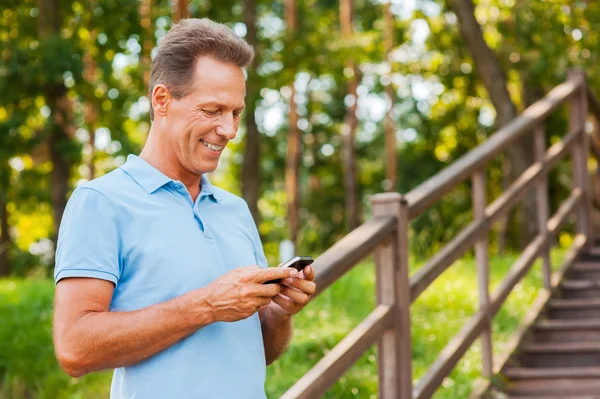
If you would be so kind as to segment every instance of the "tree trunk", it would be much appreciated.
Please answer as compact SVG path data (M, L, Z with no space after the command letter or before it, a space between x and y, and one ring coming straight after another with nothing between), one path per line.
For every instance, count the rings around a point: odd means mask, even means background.
M140 23L143 30L142 55L141 53L140 65L143 75L144 88L148 90L151 68L151 53L153 45L153 39L154 33L151 28L152 26L152 16L153 0L141 0L139 12L140 14Z
M11 270L10 266L10 262L9 251L12 245L12 240L10 235L8 219L9 215L7 207L7 201L0 195L0 277L8 276Z
M54 235L53 240L56 248L59 226L66 206L71 164L63 149L69 147L70 136L74 136L73 111L71 102L67 96L67 89L62 82L50 84L45 91L45 100L51 110L52 118L52 124L48 141L51 161L53 166L51 173L51 197L53 209ZM60 24L58 0L38 0L39 18L39 33L40 39L45 39L55 35L60 35Z
M346 68L350 68L353 72L348 83L348 95L352 98L352 102L347 107L342 130L344 174L345 202L348 230L354 230L359 224L359 205L357 189L357 170L355 150L355 134L358 121L356 113L357 107L357 91L359 79L357 67L353 60L346 61ZM353 0L340 0L340 18L342 39L347 40L351 39L353 32L352 21L353 23Z
M386 93L390 103L390 107L385 117L384 125L385 133L386 170L385 191L396 191L397 178L396 175L397 166L396 155L396 139L394 126L394 122L391 115L394 105L395 94L393 85L391 80L392 72L392 61L390 57L393 48L394 18L391 9L391 2L387 2L384 7L385 28L384 31L384 46L385 58L389 68L389 76L390 80L385 88Z
M286 161L285 182L287 201L288 222L290 235L290 239L296 248L299 226L299 210L300 206L299 189L299 174L301 151L301 133L298 127L298 116L295 101L295 79L296 71L295 67L291 66L293 79L289 87L291 91L288 117L289 121L289 131ZM295 0L285 0L285 15L289 37L294 38L297 31L297 12Z
M189 18L189 14L188 7L189 1L187 0L173 0L173 23L176 23L183 19Z
M255 223L258 225L260 221L260 214L258 208L258 201L260 193L260 185L261 181L260 168L260 137L255 118L256 104L260 90L256 68L260 63L257 53L253 62L253 66L248 70L247 97L247 103L245 113L246 134L244 151L243 164L241 172L241 177L242 195L247 203ZM256 26L256 5L255 0L244 0L244 11L245 24L247 29L246 40L250 45L256 48L258 42Z
M97 127L98 117L98 102L94 96L91 96L85 99L86 102L85 107L84 120L89 132L89 137L88 144L90 147L90 153L87 162L89 175L88 176L89 180L95 179L95 131ZM89 52L83 56L85 66L84 79L94 86L96 78L97 66L95 61ZM92 30L91 36L91 41L95 41L97 36L96 31Z
M497 114L496 123L496 128L499 129L515 118L517 113L507 88L507 80L500 63L493 52L488 46L484 39L482 30L475 17L475 9L471 0L451 0L450 4L457 17L461 34L470 52L476 67L478 74L482 80ZM510 164L510 182L515 181L533 161L533 151L528 150L527 140L521 140L508 148L507 153ZM523 215L523 220L517 220L520 237L518 241L521 249L529 243L527 227L531 218L536 225L536 212L531 213L519 206L516 213ZM531 193L527 195L534 198L535 193ZM525 201L532 201L528 197Z

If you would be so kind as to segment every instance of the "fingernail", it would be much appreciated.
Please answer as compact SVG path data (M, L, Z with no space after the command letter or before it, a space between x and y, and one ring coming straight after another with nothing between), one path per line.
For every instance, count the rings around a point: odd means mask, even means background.
M294 279L292 278L286 278L285 280L284 278L284 283L288 285L291 285L292 284Z
M298 273L299 272L295 269L293 269L290 271L290 275L292 276L296 276Z

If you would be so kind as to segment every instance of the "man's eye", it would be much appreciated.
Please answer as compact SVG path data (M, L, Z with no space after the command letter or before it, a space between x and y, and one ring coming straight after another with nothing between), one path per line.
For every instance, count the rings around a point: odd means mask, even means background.
M215 110L203 110L204 113L209 116L214 116L218 115L219 111L218 110L214 111Z

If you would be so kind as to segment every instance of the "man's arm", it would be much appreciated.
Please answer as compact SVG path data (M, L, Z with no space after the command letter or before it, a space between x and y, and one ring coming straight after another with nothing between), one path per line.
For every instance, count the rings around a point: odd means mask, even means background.
M279 294L273 297L272 302L264 309L260 313L261 324L266 362L268 366L285 352L293 333L292 315L298 313L310 300L316 290L316 286L314 282L314 269L307 265L297 278L289 278L282 281L282 288Z
M55 297L54 338L56 355L61 365L69 375L77 377L96 370L120 367L137 363L161 351L206 325L219 321L237 321L248 317L267 305L280 290L279 284L261 284L264 281L296 275L296 270L263 269L253 266L233 270L205 287L192 291L171 300L139 310L128 312L110 312L109 308L114 288L111 282L89 278L70 278L61 280L57 285Z

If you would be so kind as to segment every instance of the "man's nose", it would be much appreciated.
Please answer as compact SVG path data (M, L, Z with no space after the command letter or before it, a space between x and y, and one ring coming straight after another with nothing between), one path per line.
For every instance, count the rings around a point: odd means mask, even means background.
M234 114L225 114L221 116L219 125L217 126L216 131L217 134L226 138L229 140L233 140L236 136L237 132L237 124L233 115Z

